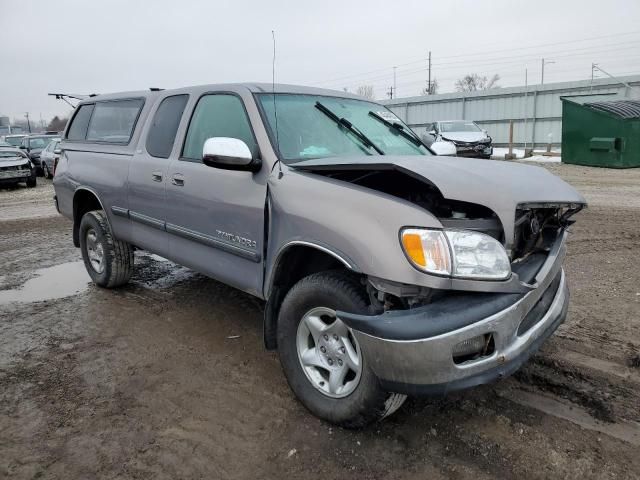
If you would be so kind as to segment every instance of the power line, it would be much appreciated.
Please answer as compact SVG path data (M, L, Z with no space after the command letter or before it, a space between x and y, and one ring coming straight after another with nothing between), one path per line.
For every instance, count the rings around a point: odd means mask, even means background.
M566 41L541 44L505 49L445 56L441 57L443 59L458 58L505 52L513 52L549 46L554 46L585 42L607 38L611 38L639 34L640 31L634 31L630 32L624 32L615 34L598 36ZM361 76L389 70L393 67L386 67L372 70L333 78L314 83L314 85L319 85ZM401 67L418 64L428 60L428 57L423 57L417 60L405 63L396 64L395 67Z
M531 54L527 56L507 57L502 57L504 61L489 61L467 62L463 65L450 67L444 70L454 70L463 68L467 70L471 67L485 67L499 65L522 65L528 61L539 60L540 57ZM636 44L625 47L604 48L592 50L581 53L573 53L552 55L554 59L567 59L562 62L570 61L579 57L589 56L592 57L612 52L620 52L621 50L638 49L640 44ZM352 81L353 83L349 82L349 86L355 83L369 83L378 80L389 79L391 74L387 73L385 74ZM416 69L400 71L396 75L405 77L411 75L429 71L428 67L421 67ZM632 58L635 56L626 54L625 58ZM433 65L438 65L442 66L443 64L434 63ZM577 49L580 51L585 49ZM336 81L335 85L339 85ZM344 86L344 83L339 84Z

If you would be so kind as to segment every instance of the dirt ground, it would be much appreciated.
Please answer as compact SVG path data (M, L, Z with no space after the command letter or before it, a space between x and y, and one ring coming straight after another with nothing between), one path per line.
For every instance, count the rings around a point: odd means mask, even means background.
M153 255L136 253L137 275L129 286L110 292L90 285L71 239L71 224L52 209L52 183L40 179L37 189L0 190L0 478L251 478L487 479L492 478L640 478L640 199L640 170L609 170L553 164L546 166L578 188L591 204L572 228L566 267L573 295L568 321L515 376L498 383L438 399L410 399L400 411L385 421L363 431L346 431L321 422L301 407L288 388L276 356L262 347L262 302Z

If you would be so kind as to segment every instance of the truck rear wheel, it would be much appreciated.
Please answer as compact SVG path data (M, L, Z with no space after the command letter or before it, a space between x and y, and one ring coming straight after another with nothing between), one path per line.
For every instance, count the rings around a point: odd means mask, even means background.
M87 212L82 218L79 232L80 246L85 266L94 283L105 288L114 288L126 284L132 276L134 261L133 247L127 243L113 238L105 213L101 210Z
M349 428L359 428L390 415L402 405L406 397L402 395L389 393L382 389L377 378L367 365L367 360L352 332L336 315L337 310L359 313L368 313L367 300L362 287L357 280L342 272L320 272L304 278L294 285L285 298L281 307L278 322L278 348L281 363L289 385L303 405L315 415L330 422Z

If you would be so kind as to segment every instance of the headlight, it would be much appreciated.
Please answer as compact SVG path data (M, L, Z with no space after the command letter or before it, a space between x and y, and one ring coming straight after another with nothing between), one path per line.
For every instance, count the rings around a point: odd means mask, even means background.
M428 273L462 278L492 280L503 280L509 277L511 272L509 259L503 246L495 239L485 234L466 230L434 230L411 228L401 230L401 240L404 251L413 265Z

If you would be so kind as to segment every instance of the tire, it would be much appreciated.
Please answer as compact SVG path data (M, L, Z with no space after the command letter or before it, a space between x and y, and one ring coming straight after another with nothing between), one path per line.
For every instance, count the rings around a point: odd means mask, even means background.
M133 272L134 262L134 248L128 243L113 238L104 210L88 211L82 218L79 231L80 247L86 269L95 284L104 288L115 288L127 284Z
M326 312L340 310L358 313L368 313L368 303L364 290L357 280L344 272L330 271L313 274L302 279L288 292L281 306L277 326L278 346L280 361L289 385L302 404L313 414L329 422L348 428L360 428L389 415L401 406L407 396L387 392L382 389L377 378L368 366L366 357L350 332L343 336L334 337L329 332L329 342L336 341L332 346L320 337L327 338L324 334L318 335L319 341L315 342L316 337L306 326L309 317L320 318ZM331 392L331 378L329 374L339 361L341 365L349 363L344 347L334 345L345 345L348 352L356 352L359 356L359 373L352 369L344 378L344 385ZM339 319L325 326L329 329L339 328L349 331ZM310 351L316 364L303 366L302 359ZM333 367L326 368L333 357ZM331 321L328 313L325 321ZM340 360L340 350L344 360Z
M45 179L49 179L52 178L47 165L44 161L43 164L43 175Z
M29 177L26 181L26 186L29 188L35 188L37 185L37 179L34 175L33 177Z

